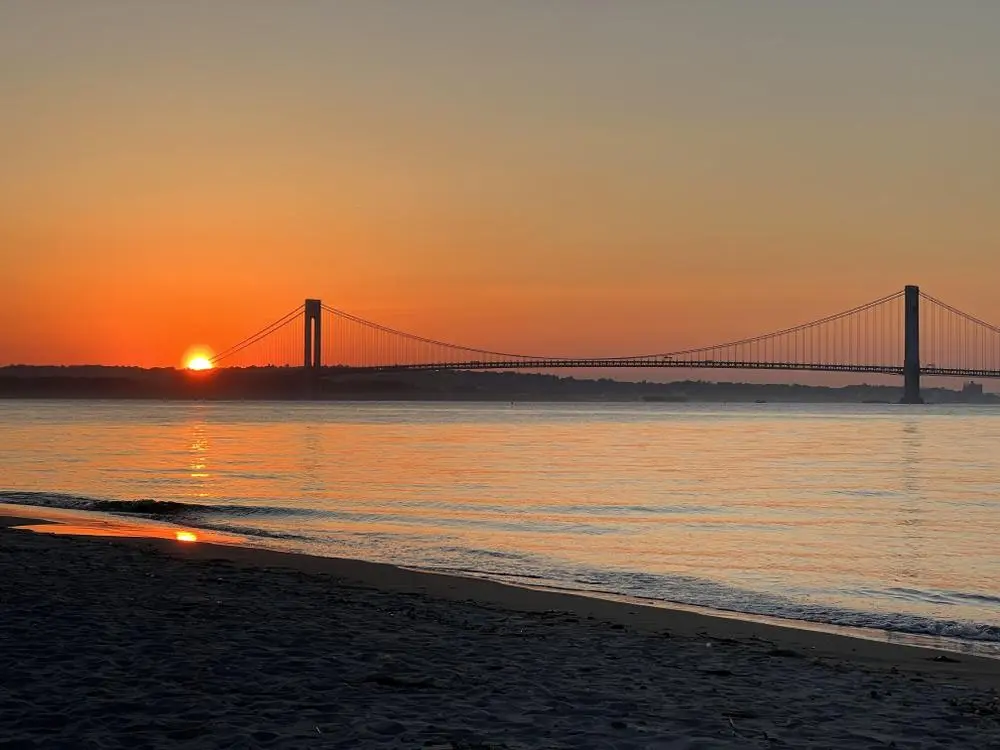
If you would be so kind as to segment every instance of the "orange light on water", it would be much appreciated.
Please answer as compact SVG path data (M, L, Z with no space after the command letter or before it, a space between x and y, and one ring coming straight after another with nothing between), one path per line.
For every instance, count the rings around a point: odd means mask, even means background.
M175 536L176 536L177 541L184 542L197 542L197 534L187 531L177 531Z

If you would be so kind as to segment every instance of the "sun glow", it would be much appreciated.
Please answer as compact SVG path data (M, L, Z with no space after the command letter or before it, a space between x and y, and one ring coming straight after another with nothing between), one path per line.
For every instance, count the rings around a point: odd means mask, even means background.
M186 531L176 531L176 537L177 541L186 542L197 542L197 535L194 533Z
M206 370L214 368L211 360L204 356L197 356L188 360L186 367L192 370Z
M183 367L188 370L203 371L213 369L214 365L212 361L213 354L207 347L201 346L195 346L188 349L183 358Z

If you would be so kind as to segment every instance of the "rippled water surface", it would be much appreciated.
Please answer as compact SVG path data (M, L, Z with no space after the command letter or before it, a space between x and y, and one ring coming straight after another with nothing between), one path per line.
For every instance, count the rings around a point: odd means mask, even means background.
M184 502L175 523L245 533L256 544L327 555L356 557L555 586L614 593L814 621L1000 642L1000 410L987 407L819 406L646 404L639 405L50 402L0 402L0 501L93 509L95 501L147 498Z

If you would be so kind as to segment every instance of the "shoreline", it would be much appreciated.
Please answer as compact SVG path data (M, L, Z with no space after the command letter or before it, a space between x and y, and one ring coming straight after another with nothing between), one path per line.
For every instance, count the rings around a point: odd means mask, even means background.
M14 517L4 511L12 506L0 504L0 527L33 533L106 538L191 561L223 560L260 571L280 567L300 572L326 574L348 583L406 595L421 594L448 601L475 602L520 612L564 611L583 617L609 621L649 633L669 631L685 638L731 639L773 642L817 656L854 659L875 666L887 664L928 673L982 677L987 685L1000 689L1000 657L969 653L928 643L911 643L908 634L899 634L899 643L891 640L896 634L874 629L869 637L855 632L862 629L727 611L620 595L556 590L550 587L509 583L482 577L459 575L352 558L328 557L248 546L238 537L197 529L199 540L193 544L175 540L175 526L158 525L156 521L139 524L115 517L108 523L74 525L66 521L80 519L84 511L60 510L61 520L38 507L39 513ZM31 528L40 525L58 528Z
M303 747L553 748L884 747L1000 747L1000 661L853 638L404 569L390 565L174 539L82 536L43 532L59 522L32 516L0 516L0 675L0 720L0 745L52 746ZM25 523L41 527L36 531L14 528Z
M604 605L594 610L582 605L588 602L599 602L647 614L646 621L659 619L651 612L664 611L666 619L674 619L672 613L704 619L705 623L733 623L732 630L754 638L763 637L755 626L788 634L778 640L799 642L809 649L817 649L812 636L793 637L797 635L814 633L822 643L827 636L847 640L829 653L840 654L854 641L893 647L914 649L995 662L1000 674L1000 644L972 641L956 638L849 626L714 608L611 592L568 589L553 585L498 580L494 578L351 558L331 557L251 546L244 537L197 527L189 527L199 538L196 546L211 549L214 555L251 565L260 564L271 555L279 555L268 563L336 574L341 569L351 572L361 584L378 586L389 580L394 587L405 581L405 591L432 592L439 595L452 589L451 581L466 581L481 596L495 597L504 606L533 602L533 596L511 596L510 591L525 591L577 603L573 611L604 611ZM0 503L0 527L30 527L40 522L58 526L43 531L81 536L111 537L137 541L174 540L178 529L189 528L168 520L139 516L133 519L106 512ZM386 570L400 571L397 575L386 575ZM861 652L868 654L871 647L863 647ZM989 652L992 645L998 646L995 653ZM693 630L688 626L683 632L690 634ZM722 632L731 629L721 624ZM195 559L200 555L188 551ZM245 550L237 553L226 550Z

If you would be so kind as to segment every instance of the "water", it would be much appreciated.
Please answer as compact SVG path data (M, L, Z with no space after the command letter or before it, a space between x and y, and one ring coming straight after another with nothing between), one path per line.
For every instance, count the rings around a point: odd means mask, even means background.
M545 586L636 597L814 622L957 638L981 651L1000 650L1000 451L1000 408L974 407L634 404L625 405L328 403L52 402L0 402L0 501L93 510L96 501L148 498L184 503L172 523L244 534L250 544L330 556L347 556Z

